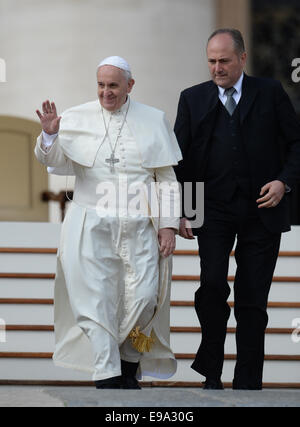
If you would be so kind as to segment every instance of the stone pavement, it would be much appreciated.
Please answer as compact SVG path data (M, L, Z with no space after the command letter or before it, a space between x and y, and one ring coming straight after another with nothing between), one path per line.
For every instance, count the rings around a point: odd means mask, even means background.
M145 388L141 391L133 390L97 390L91 387L65 387L43 386L0 386L0 407L108 407L117 408L144 407L157 409L169 407L174 408L221 407L300 407L300 389L266 389L262 391L235 391L228 389L221 391L206 391L200 388Z

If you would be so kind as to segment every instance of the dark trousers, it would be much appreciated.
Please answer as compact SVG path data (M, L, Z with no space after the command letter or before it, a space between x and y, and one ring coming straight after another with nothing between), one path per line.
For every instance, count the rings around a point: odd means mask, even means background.
M205 377L221 377L224 358L224 344L226 336L227 324L230 314L230 306L226 303L230 293L230 289L227 280L230 253L237 238L235 257L237 265L234 284L234 312L237 324L236 336L237 356L233 384L237 386L245 386L250 389L259 389L262 385L265 329L268 323L267 308L268 296L279 250L281 234L272 234L263 225L258 216L256 203L237 193L230 203L211 201L206 201L205 208L204 223L200 230L198 238L201 272L201 284L195 295L195 307L202 330L202 341L192 368Z

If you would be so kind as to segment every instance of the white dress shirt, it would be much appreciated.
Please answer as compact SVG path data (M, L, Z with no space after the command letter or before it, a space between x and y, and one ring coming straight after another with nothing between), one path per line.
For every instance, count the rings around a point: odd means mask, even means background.
M233 97L236 103L237 106L242 96L242 84L244 76L244 73L242 73L242 74L237 82L231 87L234 87L236 91L235 93L234 91ZM219 98L223 104L224 106L227 100L227 96L225 93L225 91L226 89L219 86L218 85L219 94Z
M42 131L42 141L41 148L46 152L50 149L54 141L58 134L58 133L50 135L51 134L47 134L43 129Z

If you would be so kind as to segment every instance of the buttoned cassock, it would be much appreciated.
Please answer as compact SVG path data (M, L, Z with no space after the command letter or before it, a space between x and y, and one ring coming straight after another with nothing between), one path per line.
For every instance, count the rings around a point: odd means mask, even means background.
M172 165L176 165L182 157L175 137L163 112L128 99L120 110L112 114L103 109L104 117L109 128L110 146L106 133L99 102L95 101L72 108L63 113L59 134L49 151L42 150L42 135L38 139L35 152L40 162L55 169L54 173L76 174L73 200L63 223L57 261L57 269L55 285L55 324L56 346L53 360L58 365L93 372L93 379L97 380L120 375L120 358L132 362L140 361L139 376L170 377L176 372L176 361L169 345L169 310L172 257L162 258L159 253L157 234L160 228L170 227L178 229L178 218L175 214L179 200L177 187L172 186L172 193L163 187L153 195L153 182L177 184ZM115 156L120 160L115 165L115 173L111 172L107 162L122 124L129 103L127 118L116 147ZM139 199L131 199L134 205L139 201L140 212L131 212L128 201L129 193L139 189ZM162 204L169 215L162 218ZM131 341L142 344L142 349L132 345Z

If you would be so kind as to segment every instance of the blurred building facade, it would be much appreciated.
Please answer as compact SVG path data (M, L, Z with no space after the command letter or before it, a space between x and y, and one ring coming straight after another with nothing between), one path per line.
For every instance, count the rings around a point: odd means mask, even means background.
M212 31L220 27L237 27L244 33L249 57L247 72L259 75L263 73L282 79L299 111L299 99L294 94L299 88L281 74L281 68L272 66L272 58L278 46L288 46L291 55L297 56L297 44L291 44L293 30L291 26L287 34L285 19L290 21L290 16L280 12L283 41L278 45L276 26L270 28L270 17L259 5L266 4L276 14L276 10L281 10L282 4L289 4L290 12L298 5L296 1L218 0L54 0L50 2L37 0L22 2L18 0L0 0L0 57L5 65L5 81L0 82L0 157L4 159L0 168L4 180L8 169L10 178L1 186L2 201L0 205L0 220L9 220L11 197L10 181L13 174L16 181L27 181L32 186L36 181L41 185L29 192L19 207L14 198L14 208L20 211L19 219L30 220L25 214L34 204L45 203L37 200L44 189L56 193L65 189L66 183L64 177L48 176L42 167L33 171L34 158L27 153L32 149L32 136L36 131L37 118L35 111L45 99L55 100L59 113L71 106L96 99L96 66L100 60L109 55L119 55L125 57L131 65L136 83L132 96L136 100L164 110L173 125L180 91L185 88L209 79L205 51L207 39ZM26 167L13 167L6 147L8 139L14 139L15 135L27 141L26 155L15 146L14 155L26 160ZM40 213L31 220L59 222L61 217L58 202L49 202L49 212L40 206ZM29 127L31 122L34 129L20 137L18 119L26 120ZM292 75L291 63L284 59L281 66L285 68L286 75ZM5 125L7 116L11 119L9 130ZM15 183L12 192L17 197L18 187ZM276 61L284 57L277 52ZM71 189L73 182L72 178L68 184ZM20 186L20 194L25 192ZM13 119L16 129L14 133Z

